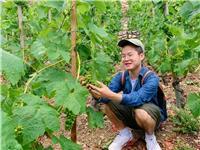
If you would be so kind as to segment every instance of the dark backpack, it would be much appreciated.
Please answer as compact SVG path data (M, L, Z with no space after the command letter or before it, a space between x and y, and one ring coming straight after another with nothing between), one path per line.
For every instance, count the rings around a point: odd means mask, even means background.
M158 106L164 111L164 115L163 113L165 120L167 117L167 111L166 102L166 98L161 85L159 84L158 88L157 93ZM144 81L148 75L151 75L149 74L153 72L149 70L144 74L144 75L142 79L141 80L141 85L145 84L144 83ZM121 82L122 86L126 83L123 82L125 82L125 78L124 80L125 75L125 71L122 72Z

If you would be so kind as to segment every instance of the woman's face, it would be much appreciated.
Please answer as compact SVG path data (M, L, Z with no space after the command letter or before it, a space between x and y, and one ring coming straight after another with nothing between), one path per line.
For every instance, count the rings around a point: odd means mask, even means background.
M121 55L123 66L124 64L124 68L127 70L134 70L140 66L142 62L142 61L144 58L144 53L140 53L140 55L136 50L136 48L130 45L127 45L123 47L122 50L122 57Z

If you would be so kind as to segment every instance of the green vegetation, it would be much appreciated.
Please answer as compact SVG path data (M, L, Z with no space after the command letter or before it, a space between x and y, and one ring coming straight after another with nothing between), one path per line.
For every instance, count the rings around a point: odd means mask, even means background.
M62 135L56 138L52 133L60 129L59 116L64 112L67 117L65 128L70 129L76 116L87 112L90 127L103 127L103 114L95 112L90 108L86 108L86 99L89 94L86 88L79 83L77 78L74 78L70 72L71 66L70 60L71 44L71 0L52 1L42 0L38 2L20 1L7 1L1 3L1 57L0 76L2 81L1 88L1 97L2 135L1 140L3 141L1 146L3 150L12 149L38 150L44 148L39 144L37 139L44 134L51 138L52 142L61 144L62 149L80 149L79 145L73 143L67 138ZM173 76L175 92L178 100L182 98L182 92L179 83L182 78L186 77L188 72L195 71L199 64L200 48L200 27L199 23L200 17L200 1L179 1L175 2L171 1L130 1L129 8L129 30L140 30L141 38L146 47L147 60L155 69L163 75L170 72ZM93 83L97 80L108 83L114 71L114 65L120 62L119 49L116 44L118 40L117 36L121 28L120 20L122 17L120 1L77 1L77 31L73 31L77 34L76 48L79 59L79 64L76 64L80 69L78 76L84 77L87 83ZM180 119L176 120L177 124L184 124L189 123L187 127L181 128L181 131L186 132L197 131L197 120L191 119L191 117L199 117L199 108L195 100L200 95L190 94L187 106L193 114L176 112ZM182 101L177 101L177 107L182 106ZM169 10L163 12L163 6Z
M138 30L142 33L141 39L143 40L146 46L147 59L151 66L152 66L159 72L164 76L167 73L171 73L173 78L173 86L175 91L176 97L176 102L178 107L180 108L184 106L184 101L183 91L180 86L180 80L186 76L188 72L195 71L195 68L199 66L200 58L200 49L199 45L200 41L200 28L199 24L200 16L199 9L200 11L200 1L185 1L146 1L130 3L130 7L129 11L130 21L129 25L131 29Z

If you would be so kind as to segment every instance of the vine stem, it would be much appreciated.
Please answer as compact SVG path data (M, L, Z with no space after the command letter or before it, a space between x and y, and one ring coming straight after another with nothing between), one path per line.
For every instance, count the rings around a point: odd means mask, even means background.
M77 56L78 67L76 80L78 81L78 80L80 76L80 69L81 63L79 54L76 50Z
M195 70L194 72L197 72L200 68L200 64Z
M56 65L57 64L65 60L61 60L53 64L51 64L41 69L40 70L33 73L31 78L26 82L24 92L25 94L27 92L31 82L33 81L33 79L37 77L40 73L46 69Z

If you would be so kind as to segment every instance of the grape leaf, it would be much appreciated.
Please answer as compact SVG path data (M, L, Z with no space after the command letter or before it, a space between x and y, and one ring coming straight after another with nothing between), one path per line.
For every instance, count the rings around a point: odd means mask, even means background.
M0 67L0 71L5 73L6 79L10 81L12 85L14 85L18 83L18 82L25 73L25 69L24 67L23 60L20 58L8 52L1 49L0 48L0 52L2 55L2 65Z
M45 96L45 91L43 90L46 90L47 94L50 95L51 95L51 93L55 91L55 87L61 83L61 84L67 79L67 75L64 71L52 68L50 69L48 69L41 73L38 77L33 83L34 92L43 92L40 94L44 94Z
M95 111L90 107L87 108L88 119L89 127L92 128L97 128L95 127L103 128L104 127L104 123L103 114L102 112L97 112Z
M36 59L41 59L42 56L44 56L47 50L45 46L43 44L41 40L38 39L35 41L34 42L31 46L31 49L30 50L33 55Z
M105 32L103 28L100 28L95 25L96 24L89 23L89 25L88 26L91 32L98 35L103 38L108 38L108 34Z
M20 108L16 108L13 112L13 115L14 119L18 126L21 126L22 128L23 145L27 144L31 142L41 135L43 135L46 129L53 130L51 131L55 131L59 130L59 123L58 112L51 107L44 103L42 103L40 102L40 98L36 96L28 94L26 94L21 97L23 101L28 105L25 106ZM43 101L42 98L41 101Z
M63 9L64 9L65 6L65 4L66 6L65 1L45 1L47 2L42 5L44 6L57 9L59 11Z
M195 117L196 117L200 116L200 108L199 110L200 106L200 93L190 93L188 97L188 99L187 104L190 110Z
M15 130L14 130L16 125L15 124L14 122L5 112L1 111L1 123L2 127L0 131L1 131L1 141L3 141L1 146L2 150L6 150L10 149L15 150L22 150L22 147L15 138Z
M96 8L102 12L106 11L106 8L105 1L93 1L94 4Z
M39 83L38 82L49 92L55 92L55 95L56 105L61 106L65 106L63 107L67 108L75 114L78 114L85 111L86 98L88 94L87 90L80 85L72 76L71 74L67 74L66 72L55 69L49 69L45 71L38 77L38 79L33 82Z
M58 105L62 105L66 108L67 108L75 114L77 115L78 113L85 112L86 99L88 94L87 90L84 88L77 82L72 78L69 77L66 82L63 82L58 84L54 86L54 88L56 91L56 95L55 97L57 106Z
M101 52L96 55L98 56L94 58L90 64L91 70L90 72L92 72L92 79L97 80L103 81L108 75L109 71L110 73L111 67L111 63L112 61L109 56L102 52Z
M60 138L59 138L55 136L53 136L52 140L54 144L58 143L59 142L63 150L81 150L81 146L64 137L65 136L61 135Z
M87 2L83 1L78 1L77 6L77 10L78 14L84 14L90 10L90 6Z
M165 73L171 71L171 62L170 57L168 57L164 59L163 60L160 66L158 68L160 72L161 70L161 73Z

